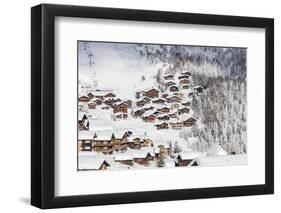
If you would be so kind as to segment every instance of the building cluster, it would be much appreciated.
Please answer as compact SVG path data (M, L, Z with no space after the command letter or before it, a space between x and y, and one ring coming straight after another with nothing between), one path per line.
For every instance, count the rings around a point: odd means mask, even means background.
M78 145L79 153L96 153L99 157L89 164L83 164L90 165L89 169L96 169L103 170L109 167L115 168L121 165L130 166L142 165L147 167L153 165L161 168L164 165L158 165L160 161L164 159L166 167L184 166L188 166L193 159L202 153L185 154L180 152L172 158L168 156L174 151L168 144L155 144L152 139L145 135L135 135L132 131L102 130L98 130L92 131L94 113L90 110L96 110L98 108L102 110L110 110L113 119L126 119L131 116L136 119L141 119L143 122L150 123L158 130L165 129L180 129L184 127L191 127L195 125L197 121L192 115L191 108L191 99L193 95L203 92L203 87L197 86L191 88L190 80L191 72L183 72L179 75L166 74L159 85L160 89L152 88L136 92L136 100L122 100L111 90L95 90L78 97L79 108L78 121ZM86 169L89 167L81 167L81 169Z
M80 152L94 152L98 154L103 154L97 157L91 166L91 169L104 170L116 163L120 163L121 165L132 166L135 164L147 167L153 164L157 166L157 162L162 158L169 164L168 167L184 166L188 166L194 159L200 156L204 156L204 153L199 152L195 152L179 153L172 159L168 158L170 154L173 150L169 145L165 144L158 144L156 147L153 143L153 141L146 136L138 136L129 131L122 134L118 132L114 134L110 134L110 132L103 132L81 131L79 136L79 140L78 144ZM193 162L193 166L197 166Z
M147 166L156 161L161 157L167 158L170 151L170 147L166 145L160 144L154 147L153 141L148 137L144 135L135 135L129 131L123 133L119 132L114 133L103 131L99 132L99 131L94 132L92 131L80 131L79 136L78 144L80 152L94 152L100 154L103 156L111 156L115 162L132 166L134 162L138 164L143 166ZM108 166L110 164L107 162Z
M80 95L78 99L80 111L87 111L87 109L93 110L97 108L97 106L100 106L102 110L108 110L112 109L115 118L118 119L127 119L128 117L128 109L132 107L132 101L130 100L122 100L115 95L112 90L96 90L91 92L86 95Z
M195 94L203 92L203 87L199 86L194 87L193 90L190 90L190 80L191 72L183 72L175 79L175 75L168 74L163 77L164 83L164 92L160 92L158 89L152 88L148 90L144 91L140 91L136 92L136 99L137 97L136 106L137 107L133 112L134 117L140 117L145 122L151 122L156 123L155 126L158 129L169 129L167 128L179 129L183 127L190 127L196 125L196 119L188 115L190 112L190 107L191 103L184 98L186 91L188 92L187 96L190 98Z

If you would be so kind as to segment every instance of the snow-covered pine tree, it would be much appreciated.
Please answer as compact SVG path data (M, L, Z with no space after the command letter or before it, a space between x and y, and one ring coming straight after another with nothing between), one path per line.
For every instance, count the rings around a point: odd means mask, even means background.
M175 141L174 146L174 153L176 154L181 152L182 150L182 149L179 145L177 141Z
M165 167L165 160L164 156L160 155L160 156L157 162L157 166L160 167Z

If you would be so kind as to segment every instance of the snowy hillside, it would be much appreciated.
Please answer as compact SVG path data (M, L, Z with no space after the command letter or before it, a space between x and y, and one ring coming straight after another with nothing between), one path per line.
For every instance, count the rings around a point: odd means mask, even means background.
M247 151L246 128L246 92L245 81L246 71L244 65L244 49L176 46L109 43L91 42L80 42L78 54L79 98L79 120L79 169L123 169L186 166L197 157L222 156L237 154L246 155ZM241 164L247 163L244 156ZM94 162L92 168L89 162ZM84 155L90 151L93 153ZM231 60L236 56L236 60ZM238 75L234 74L238 71Z

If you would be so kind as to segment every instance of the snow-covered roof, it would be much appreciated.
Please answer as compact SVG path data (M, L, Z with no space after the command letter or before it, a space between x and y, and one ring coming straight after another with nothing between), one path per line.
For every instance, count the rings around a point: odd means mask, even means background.
M83 112L79 112L78 115L78 120L82 120L83 118L83 117L87 114Z
M167 100L163 98L157 98L159 97L151 99L152 102L159 101L165 102Z
M154 153L158 154L159 152L160 154L160 148L158 147L154 147Z
M181 116L181 120L184 121L189 120L187 119L191 119L194 120L192 119L197 120L193 117L189 115L191 114L184 114L182 115Z
M159 143L156 145L160 148L162 146L165 148L169 148L169 145L165 143Z
M79 158L79 169L84 170L89 170L93 169L96 170L100 169L103 163L110 164L103 158L97 157L89 155L80 155Z
M151 115L155 116L153 113L157 110L149 110L145 111L142 115L142 117L146 117Z
M174 85L172 85L168 87L168 89L173 88L178 88L178 86Z
M155 126L160 125L164 123L168 124L168 122L164 121L156 121L155 124Z
M153 155L154 157L154 148L152 147L142 147L140 150L144 152L150 153L152 157Z
M85 130L81 131L79 131L78 134L78 139L81 140L89 140L93 139L94 133L93 131Z
M133 154L133 158L146 158L146 156L147 156L149 152L144 152L146 151L143 152L139 150L137 151L139 152L134 152Z
M248 154L240 154L236 155L218 156L211 156L199 157L193 160L189 165L190 166L192 166L195 161L198 165L199 166L230 166L247 165L248 160L247 155Z
M101 130L99 131L95 131L95 132L97 136L97 138L95 139L100 140L111 140L112 136L112 134L114 134L115 138L122 138L126 132L127 131L121 130Z
M171 118L169 121L170 123L174 123L181 122L179 119L175 118Z
M165 104L164 106L162 103L161 107L158 107L158 110L164 109L165 108L170 109L170 107L169 106Z
M95 96L104 96L108 94L108 93L112 93L112 90L97 90L89 92L91 93Z
M98 99L94 98L92 99L87 103L94 104L96 104L96 102L94 102Z
M226 156L228 154L219 144L215 143L216 144L212 144L210 148L209 148L207 152L209 156Z
M124 154L117 154L114 156L114 160L117 161L129 160L133 160L133 156L132 155Z
M151 88L147 90L144 92L148 92L153 90L158 92L160 91L154 88Z
M95 139L94 137L95 142L97 140L105 141L109 141L113 138L111 136L105 135L101 135L97 136Z
M194 151L192 152L188 152L180 153L178 156L183 160L190 160L194 159L198 157L205 156L206 154L202 152L198 152Z

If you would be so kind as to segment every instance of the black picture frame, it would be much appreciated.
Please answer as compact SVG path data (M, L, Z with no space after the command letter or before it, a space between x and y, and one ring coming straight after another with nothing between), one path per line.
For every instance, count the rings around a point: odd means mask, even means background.
M42 209L51 208L84 206L114 204L148 202L176 200L206 198L268 194L274 194L274 20L269 18L264 18L231 16L200 14L141 10L119 9L96 7L74 6L46 4L42 4L31 8L31 102L31 204ZM69 17L92 18L154 22L191 24L259 28L264 28L266 33L265 62L266 108L265 112L266 116L265 155L265 184L257 185L236 186L207 188L136 192L104 194L63 196L57 197L54 195L55 183L54 137L55 129L55 87L54 83L55 76L54 59L55 61L54 30L54 21L57 16Z

